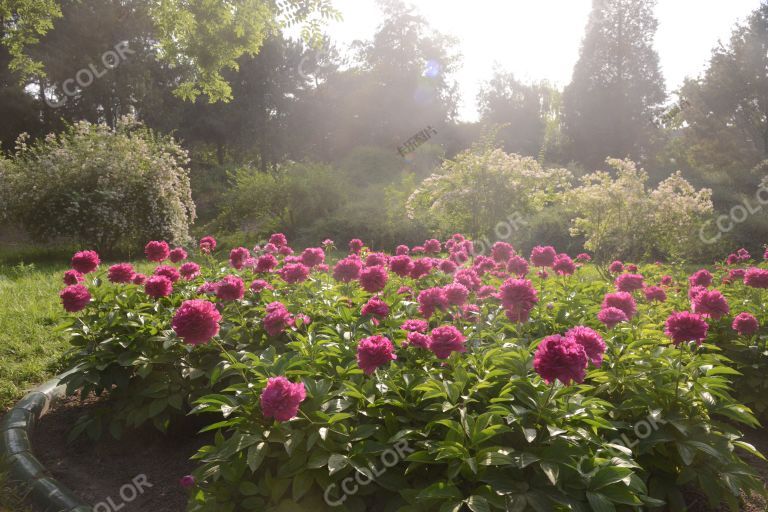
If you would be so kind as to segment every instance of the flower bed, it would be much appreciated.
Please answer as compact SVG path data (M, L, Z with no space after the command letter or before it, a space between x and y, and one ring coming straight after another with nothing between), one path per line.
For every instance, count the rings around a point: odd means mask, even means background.
M72 434L115 435L149 423L162 430L186 414L208 414L215 441L195 455L200 467L182 483L190 488L189 511L260 510L292 504L302 509L393 510L637 510L658 507L684 511L687 492L705 494L713 508L724 505L738 511L740 492L763 492L763 484L740 456L757 451L743 440L737 425L759 425L743 399L762 411L762 396L744 394L742 386L764 370L764 298L768 275L740 252L712 273L704 269L690 276L672 266L612 264L605 272L588 263L588 254L573 259L548 247L535 247L527 260L506 243L496 243L490 256L473 256L472 243L456 234L444 244L434 239L417 248L398 247L394 256L369 251L359 239L349 242L349 253L326 263L333 242L295 254L279 233L261 247L232 249L227 266L216 258L216 240L203 238L194 263L185 251L157 241L146 244L146 257L158 265L151 277L139 275L126 263L102 271L95 252L76 253L61 298L72 317L65 327L72 333L72 359L80 368L66 379L70 392L109 394L108 406L78 422Z

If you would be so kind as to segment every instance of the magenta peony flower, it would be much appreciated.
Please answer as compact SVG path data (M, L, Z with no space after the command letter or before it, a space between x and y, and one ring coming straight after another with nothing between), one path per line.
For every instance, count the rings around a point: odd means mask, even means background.
M656 286L649 286L644 289L644 293L646 300L651 301L655 301L662 302L666 301L667 297L666 293L662 287Z
M132 283L136 285L143 285L146 283L147 277L143 274L138 273L134 275L132 282Z
M615 283L617 290L624 292L631 292L642 289L644 286L644 277L639 274L621 274L616 278Z
M427 335L420 332L412 331L408 333L406 342L402 345L405 347L412 346L423 349L429 349L429 345L432 339Z
M440 271L446 274L451 274L455 273L458 267L452 260L444 259L439 261L438 267Z
M308 248L303 251L301 255L301 262L308 267L314 267L321 264L325 262L325 251L321 248L317 247L315 248Z
M500 286L499 295L507 317L512 322L525 322L529 319L530 312L539 300L535 289L530 280L520 279L509 279Z
M591 261L591 259L592 259L590 255L586 253L581 253L577 255L576 259L577 261L586 263Z
M382 266L375 266L371 267L367 267L361 271L359 280L362 288L370 293L377 293L384 289L388 280L388 274L386 268Z
M388 316L390 309L388 305L378 296L373 296L361 309L361 315L380 318L384 318Z
M672 277L668 275L663 275L660 281L660 284L666 286L670 286L673 282L673 281Z
M428 326L428 322L424 320L414 319L409 319L402 324L400 328L405 331L414 332L426 333Z
M412 271L414 267L414 263L408 255L398 255L391 258L389 262L389 267L392 272L399 276L404 277L408 276Z
M85 280L84 275L74 269L70 269L65 272L63 277L63 281L65 285L76 285Z
M291 284L302 282L308 278L310 270L307 266L299 263L285 265L285 266L277 272L283 280L288 283Z
M617 260L614 260L609 266L609 272L617 274L623 272L624 270L624 266L622 262Z
M156 267L153 273L155 275L161 275L166 277L174 283L178 281L180 277L180 273L175 267L166 265L161 265Z
M751 257L750 253L744 248L740 248L735 253L739 261L746 261L750 259Z
M429 275L432 270L433 266L431 258L421 258L413 261L413 268L410 274L413 279L419 279L428 275Z
M443 288L448 304L460 306L466 303L470 291L463 285L459 283L452 283Z
M453 262L458 266L460 266L466 262L470 258L466 252L460 250L456 251L450 253L449 259Z
M186 251L182 248L178 247L170 251L169 256L170 262L177 263L187 259L188 255Z
M759 327L758 321L756 317L746 312L742 312L735 317L732 323L732 328L741 336L750 336L754 334L758 331Z
M260 273L271 272L278 264L277 258L273 255L268 253L261 256L257 258L256 263L254 270Z
M507 262L507 271L511 273L516 275L521 278L528 274L529 270L529 266L526 260L519 255L515 255L510 258Z
M179 269L179 274L186 280L192 280L200 275L200 266L196 263L192 262L188 262L181 265Z
M493 260L499 263L505 263L516 253L512 245L505 242L499 241L494 243L491 249L491 256Z
M386 254L379 252L372 252L367 255L365 262L365 266L371 267L372 266L387 266L389 258Z
M244 296L244 282L240 277L233 275L227 275L217 283L215 293L218 298L225 301L241 300Z
M694 341L700 346L707 335L708 325L700 314L687 312L676 312L671 314L665 322L665 334L670 337L675 345L683 342Z
M364 246L364 243L359 239L353 239L351 240L350 240L348 245L350 253L355 254L359 254Z
M135 275L134 267L129 263L121 263L110 266L108 270L108 280L113 283L122 284L131 283Z
M267 385L263 391L260 398L260 404L264 418L273 418L280 422L287 421L297 416L301 402L306 399L306 391L303 382L292 383L283 376L269 378Z
M638 266L635 264L630 264L626 265L626 271L629 273L636 273L638 270Z
M616 307L607 307L602 309L598 314L598 320L602 323L609 329L611 329L621 322L627 322L629 318L624 311Z
M703 286L692 286L688 291L688 297L691 302L693 302L698 295L702 293L707 291L707 288Z
M379 335L376 335L362 339L359 343L357 351L357 359L358 365L366 375L370 375L379 367L389 364L391 360L397 359L392 342L386 337Z
M411 287L407 286L402 286L398 288L397 293L399 295L404 295L409 297L412 296L413 290Z
M729 272L728 277L733 280L739 280L743 281L744 277L746 273L746 270L742 268L738 268L736 269L731 269Z
M430 239L425 241L424 245L424 249L426 253L431 254L439 254L442 250L442 244L439 240L435 239Z
M89 250L76 252L71 259L71 265L73 269L82 274L87 274L96 270L100 263L99 253Z
M450 356L452 352L466 352L465 344L466 338L456 327L450 325L436 328L431 331L429 346L429 350L433 352L438 359L446 359Z
M164 241L149 241L144 248L144 252L148 260L154 262L161 262L169 258L170 254L170 251L168 243Z
M234 268L238 270L242 269L246 264L247 260L251 257L250 252L247 248L243 247L238 247L231 250L229 258L230 265Z
M165 297L171 294L173 290L173 284L171 280L165 276L161 275L155 275L148 278L145 283L145 291L150 297L157 298Z
M465 321L472 323L478 322L481 311L479 306L475 304L466 304L461 306L460 314L456 316Z
M572 382L582 383L586 375L586 369L588 362L588 357L584 347L572 338L567 338L556 334L544 338L538 346L534 358L534 369L549 385L559 379L564 385L568 385Z
M262 322L264 328L268 335L273 337L278 335L285 331L286 328L293 324L293 320L291 315L282 303L278 302L274 302L267 305L266 309L267 313Z
M493 259L486 256L481 255L476 257L474 262L473 269L478 275L482 275L496 268L496 264Z
M701 269L692 274L689 278L689 282L691 286L699 286L708 287L712 283L713 277L709 271L705 269Z
M217 245L217 242L214 237L210 236L205 236L200 240L199 244L199 248L201 252L205 254L209 254L214 251Z
M281 255L286 256L294 254L293 250L290 246L286 245L285 245L280 247L279 248L277 252Z
M172 321L172 327L175 332L185 343L193 345L204 344L211 340L219 331L219 322L222 317L214 304L205 300L196 299L184 301L175 314Z
M530 256L530 260L533 265L539 267L551 267L554 263L556 255L556 252L554 248L550 246L537 246L533 248Z
M447 309L448 304L444 289L437 287L422 290L418 295L419 309L420 314L426 318L430 318L434 313L438 309L442 310Z
M572 339L583 347L588 358L595 367L600 367L602 363L604 353L606 349L606 345L602 337L595 331L589 327L577 326L566 332L565 337Z
M359 278L362 267L362 263L359 258L351 256L342 259L338 261L334 268L333 275L334 279L341 282L350 282Z
M279 249L279 248L287 245L287 240L286 236L282 233L275 233L270 236L267 242L272 244Z
M199 294L215 294L217 289L218 283L214 282L205 282L198 287L196 292Z
M265 254L277 254L279 249L278 248L275 244L271 243L266 243L263 249L263 250Z
M692 308L693 312L710 317L716 320L718 320L729 313L729 306L725 298L720 291L716 290L709 291L705 290L697 295L693 300Z
M477 297L480 299L485 299L493 296L498 290L493 286L489 285L485 285L480 287L480 288L477 292Z
M636 314L636 303L632 295L627 292L618 292L614 293L610 293L605 295L600 308L605 309L611 307L615 307L623 311L628 319L630 319Z
M68 286L61 291L59 295L63 306L66 311L72 313L80 311L86 308L92 298L86 286L78 284Z
M454 278L454 282L461 284L471 291L476 291L482 286L482 282L476 271L472 269L460 269L455 273Z
M768 288L768 270L764 270L756 267L753 267L746 270L743 281L745 285L756 288L762 288L760 289Z
M272 289L268 282L262 279L256 279L251 283L250 288L253 292L258 293L266 289Z
M195 484L195 477L191 475L186 475L179 479L179 485L184 488L190 488L194 486Z
M576 266L572 259L567 255L567 254L563 253L556 256L552 267L555 272L561 275L572 275L576 270Z

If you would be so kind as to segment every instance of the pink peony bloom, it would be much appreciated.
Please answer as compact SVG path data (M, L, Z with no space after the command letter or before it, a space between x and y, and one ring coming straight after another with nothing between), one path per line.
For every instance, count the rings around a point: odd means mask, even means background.
M561 275L572 275L576 270L576 266L573 261L567 254L563 253L556 256L552 267L555 272Z
M539 267L551 267L554 263L556 255L556 252L554 248L550 246L537 246L533 248L530 256L530 260L533 265Z
M683 342L694 341L700 346L707 335L708 325L700 314L687 312L676 312L671 314L665 322L665 334L670 337L675 345Z
M393 360L397 359L392 342L388 338L379 335L376 335L362 339L359 343L357 350L357 359L358 365L366 375L370 375L378 368L388 364Z
M304 281L309 277L310 269L306 266L299 263L285 265L285 266L277 272L285 282L291 284L299 283Z
M626 267L626 271L630 273L636 273L638 270L638 266L635 264L628 264Z
M400 256L404 255L408 255L410 251L409 247L406 245L398 245L395 251L395 255Z
M205 282L197 288L197 294L216 294L217 284L216 282Z
M276 257L272 254L267 253L257 258L256 263L254 270L259 273L263 273L270 272L278 265L278 261Z
M265 254L277 254L279 249L278 248L275 244L271 243L266 243L263 249L263 250Z
M187 259L188 255L186 251L182 248L178 247L170 251L169 258L172 263L177 263Z
M372 266L385 266L388 264L389 258L386 254L379 252L374 252L368 254L365 261L365 266L371 267Z
M247 248L243 247L237 247L230 251L229 261L231 266L236 269L239 270L243 268L250 257L251 257L250 252Z
M279 248L287 245L287 240L286 236L282 233L273 233L267 242L272 244L276 247Z
M129 263L121 263L109 267L108 272L108 280L113 283L122 284L131 283L136 273L135 272L133 266Z
M294 253L293 249L290 247L286 245L279 247L278 251L278 254L285 256L293 255Z
M322 248L316 247L318 248L308 248L303 251L301 255L301 262L308 267L314 267L321 264L325 262L325 253Z
M531 310L539 300L535 289L530 280L520 279L509 279L500 286L499 295L507 317L511 322L526 322L529 318Z
M735 269L730 269L728 277L733 280L742 280L743 282L743 279L746 273L746 270L742 268L739 268Z
M760 289L768 288L768 270L753 267L746 270L743 281L745 285L756 288L762 288Z
M144 284L147 295L154 298L159 298L169 296L173 291L173 282L165 276L159 275L155 275L148 278Z
M419 310L420 314L426 318L430 318L437 309L443 310L447 308L448 304L445 292L442 288L436 287L423 290L418 294Z
M621 274L616 278L615 283L617 290L624 292L631 292L642 289L644 286L644 277L639 274Z
M458 266L460 266L466 262L469 258L468 254L466 252L459 250L460 251L451 252L449 257L450 261L454 262Z
M751 257L750 253L744 248L740 248L735 253L739 261L743 262L749 260Z
M166 265L161 265L156 267L153 273L155 275L161 275L166 277L174 283L178 281L180 277L180 273L175 267Z
M435 239L430 239L425 241L424 245L424 249L426 253L433 254L439 254L442 250L442 245L440 241Z
M585 253L581 253L577 255L576 259L577 261L587 263L585 262L590 262L592 258L589 254Z
M341 282L350 282L359 278L362 267L362 263L358 257L347 257L338 261L334 268L333 275L334 279Z
M618 292L614 293L610 293L605 295L600 308L605 309L611 307L615 307L623 311L628 319L631 319L635 314L637 310L636 307L636 303L632 295L627 292Z
M217 245L217 242L214 237L210 236L205 236L200 240L199 244L199 248L201 252L205 254L209 254L214 251Z
M272 289L268 282L262 279L256 279L251 283L250 288L253 292L258 293L266 289Z
M353 239L351 240L350 240L348 245L350 253L355 254L359 254L363 248L364 244L361 239Z
M186 280L192 280L200 275L200 267L197 263L191 262L183 263L179 269L180 275Z
M493 259L486 256L481 255L476 257L473 268L478 275L482 275L496 268L496 264Z
M461 306L460 314L456 316L465 321L472 323L478 322L481 311L479 306L475 304L466 304Z
M163 241L149 241L144 248L144 252L148 260L154 262L161 262L169 258L170 254L170 250L167 242Z
M445 259L440 261L438 267L440 271L446 274L451 274L455 273L458 267L454 262L450 260Z
M384 318L388 316L390 309L388 305L378 296L373 296L361 309L361 315L380 318Z
M660 281L660 284L666 286L670 286L673 282L673 281L672 277L668 275L663 275Z
M595 367L600 367L602 363L604 353L606 349L606 345L602 337L595 331L589 327L577 326L566 332L565 337L572 339L583 347L588 358Z
M138 273L134 275L132 282L132 283L136 285L142 285L146 283L147 277L143 274Z
M297 416L301 402L306 399L306 391L303 382L293 383L283 376L269 378L267 385L263 391L260 398L260 407L265 418L273 418L280 422L288 421Z
M499 241L494 243L491 249L491 256L493 260L499 263L505 263L516 253L512 245L505 242Z
M63 281L65 285L76 285L85 280L84 275L74 269L70 269L65 272L63 277Z
M412 346L423 349L429 349L431 338L427 335L420 332L412 331L407 334L407 341L403 344L406 346Z
M741 336L750 336L754 334L758 331L759 327L758 321L756 317L746 312L742 312L735 317L732 323L732 328Z
M400 286L402 287L398 288L397 293L399 295L404 295L409 297L412 295L413 291L411 287L407 286Z
M609 266L609 272L617 274L623 272L624 270L624 265L621 261L615 260Z
M469 291L464 285L457 283L453 283L448 285L443 288L447 302L451 305L455 305L460 306L466 303L467 299L469 295Z
M81 251L74 254L71 260L71 265L73 269L82 274L86 274L94 271L100 263L100 259L98 253L90 250Z
M646 300L651 301L655 301L662 302L666 301L667 297L666 293L662 287L656 286L649 286L644 289L644 293Z
M66 311L72 313L80 311L86 308L91 299L91 295L86 287L79 284L68 286L61 291L59 295L63 306Z
M529 270L529 266L526 260L520 256L516 255L510 258L507 262L507 271L511 273L516 275L521 278L528 274Z
M413 279L419 279L428 275L429 275L432 270L433 266L431 258L422 258L413 261L413 268L410 274Z
M538 346L534 358L534 369L549 385L559 379L564 385L568 385L572 382L582 383L586 375L586 369L588 362L588 357L584 347L572 338L567 338L556 334L544 338Z
M482 282L476 271L472 269L460 269L455 273L454 278L454 282L461 284L471 291L476 291L482 286Z
M176 334L187 344L195 345L207 343L211 339L219 332L221 315L214 304L205 300L196 299L184 301L175 314L172 321L172 327Z
M244 282L240 277L233 275L227 275L217 283L215 293L218 298L225 301L241 300L244 296Z
M607 307L602 309L598 314L598 320L602 323L609 329L611 329L621 322L627 322L629 319L624 311L616 307Z
M391 271L397 275L403 277L408 276L412 271L414 267L413 261L411 259L408 255L398 255L391 258L389 262L389 266Z
M693 300L692 308L693 312L708 316L716 320L718 320L729 313L729 306L725 298L719 290L705 291L697 295Z
M497 291L496 287L489 285L485 285L480 287L480 288L477 292L477 297L480 299L485 299L493 296Z
M429 350L433 352L438 359L446 359L450 356L452 352L466 352L465 344L466 338L456 327L450 325L448 326L443 326L433 329L430 336Z
M195 477L191 475L186 475L181 478L180 477L179 484L180 486L187 489L193 487L195 484Z
M699 286L708 287L712 283L713 277L709 271L705 269L701 269L692 274L689 278L689 282L691 286Z
M414 319L409 319L402 324L400 328L405 331L414 332L426 333L428 326L428 322L424 320Z
M274 302L267 305L266 309L267 313L262 322L264 328L268 335L273 337L278 335L285 331L286 328L293 324L293 319L291 315L282 303L278 302Z
M377 293L384 289L388 280L388 276L386 268L382 266L366 267L360 274L360 278L359 278L361 286L364 290L370 293Z
M698 295L702 293L707 291L707 288L703 286L692 286L688 291L688 297L691 302L693 302Z

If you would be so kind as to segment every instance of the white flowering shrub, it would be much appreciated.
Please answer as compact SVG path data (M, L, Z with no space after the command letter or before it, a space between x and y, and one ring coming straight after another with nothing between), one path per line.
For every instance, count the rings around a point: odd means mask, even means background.
M704 244L699 237L699 227L713 213L710 189L697 190L677 172L659 184L655 190L647 188L648 174L630 160L607 159L608 166L616 173L598 171L583 177L581 186L574 188L565 195L565 202L573 215L571 235L585 237L585 248L593 252L597 260L656 258L690 259L700 255Z
M115 129L80 121L59 134L50 134L44 139L31 144L23 137L18 140L15 152L0 167L0 192L8 218L22 225L34 240L42 242L64 239L104 250L138 247L149 239L167 240L176 244L185 243L189 237L189 228L195 218L195 206L192 200L188 171L184 167L188 162L188 155L173 139L159 136L129 118L123 118Z
M571 173L565 169L543 169L535 159L505 152L487 145L480 145L461 153L453 160L446 161L436 173L425 179L409 198L406 207L409 218L418 221L442 234L457 232L469 233L477 238L494 236L493 229L501 222L513 215L523 221L553 202L570 187Z

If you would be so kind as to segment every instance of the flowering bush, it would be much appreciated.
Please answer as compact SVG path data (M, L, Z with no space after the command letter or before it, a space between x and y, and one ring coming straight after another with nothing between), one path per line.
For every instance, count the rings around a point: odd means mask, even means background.
M531 263L507 248L497 249L493 258L467 256L469 241L457 234L444 243L401 248L397 257L372 252L357 240L340 259L314 250L297 257L280 236L251 250L237 250L227 266L205 252L187 255L200 263L196 271L172 282L166 268L143 284L109 281L100 265L62 292L63 305L74 314L70 322L76 371L66 379L70 389L109 394L108 408L76 425L76 432L121 431L149 422L163 429L187 412L206 414L216 438L195 455L200 467L185 485L191 486L189 511L260 510L290 506L310 510L515 510L526 511L684 509L688 494L705 494L713 507L725 505L737 511L740 490L762 492L761 482L740 456L757 451L742 440L736 425L757 426L757 419L732 393L731 383L747 360L724 357L746 351L764 369L764 356L749 347L765 343L764 289L730 277L732 268L716 267L708 287L662 265L620 265L632 273L605 280L587 263L568 272L546 272L568 257L544 246L534 250ZM258 260L270 253L276 264L260 268ZM535 265L541 273L526 276Z
M120 247L132 249L151 238L165 239L179 244L187 241L189 227L195 218L188 173L184 167L188 160L186 153L173 140L157 136L128 118L123 118L113 131L104 125L93 125L86 122L77 123L58 135L51 135L31 145L20 139L16 152L0 171L0 195L5 199L3 208L11 219L20 222L35 240L48 242L62 237L104 250Z

